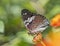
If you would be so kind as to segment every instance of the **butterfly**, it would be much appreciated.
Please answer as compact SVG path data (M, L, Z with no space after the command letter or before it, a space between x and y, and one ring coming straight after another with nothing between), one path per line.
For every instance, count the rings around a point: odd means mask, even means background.
M44 16L36 13L33 13L27 9L23 9L21 12L22 18L25 26L28 30L30 34L38 34L39 32L43 32L49 25L48 19Z

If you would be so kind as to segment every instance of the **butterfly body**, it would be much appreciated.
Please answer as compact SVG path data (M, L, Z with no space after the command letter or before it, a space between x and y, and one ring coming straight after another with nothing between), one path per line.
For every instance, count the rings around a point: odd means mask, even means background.
M39 14L33 13L26 9L23 9L21 13L22 15L23 20L26 27L31 34L33 34L37 33L42 32L48 27L49 23L45 16L43 16Z

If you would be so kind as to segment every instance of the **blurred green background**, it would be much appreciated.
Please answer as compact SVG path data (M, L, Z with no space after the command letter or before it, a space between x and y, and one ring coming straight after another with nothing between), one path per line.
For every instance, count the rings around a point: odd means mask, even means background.
M37 14L40 10L40 13L45 14L43 15L47 17L46 18L50 21L51 18L56 14L60 13L60 0L0 0L0 46L33 46L33 42L32 41L33 37L30 35L28 35L27 30L24 25L22 19L21 10L25 8L28 9L33 12L37 12ZM42 7L42 11L41 13L41 9ZM36 6L37 6L37 7L36 8ZM40 8L40 9L39 10L39 8Z

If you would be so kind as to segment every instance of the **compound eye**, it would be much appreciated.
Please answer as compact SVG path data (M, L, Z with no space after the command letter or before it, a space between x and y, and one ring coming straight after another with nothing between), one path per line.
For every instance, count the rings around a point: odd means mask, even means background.
M23 15L27 15L27 13L23 13Z

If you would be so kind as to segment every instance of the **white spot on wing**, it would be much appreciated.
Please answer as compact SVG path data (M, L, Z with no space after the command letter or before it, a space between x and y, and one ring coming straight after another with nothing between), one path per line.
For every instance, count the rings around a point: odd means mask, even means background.
M35 16L33 16L27 21L32 22L30 21L34 20Z
M36 32L40 32L38 31L42 32L49 26L41 27L41 24L39 28L39 25L35 30L34 28L31 32L33 33Z
M32 22L32 20L34 20L35 16L33 16L24 21L25 26L27 26L29 23ZM28 22L27 24L26 22ZM26 23L26 24L25 24Z

